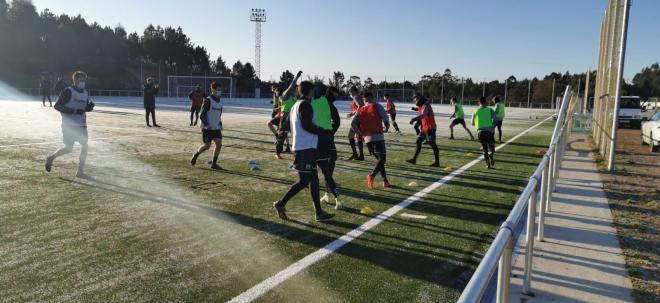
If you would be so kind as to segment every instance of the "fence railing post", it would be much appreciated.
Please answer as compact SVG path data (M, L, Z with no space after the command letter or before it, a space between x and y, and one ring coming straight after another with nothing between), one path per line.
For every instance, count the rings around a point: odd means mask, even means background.
M524 276L523 289L522 293L527 295L531 294L531 283L533 258L534 246L534 235L536 218L537 200L537 194L539 190L540 185L538 181L535 189L530 196L529 200L527 217L526 240L525 265L524 272ZM536 176L533 178L537 178Z
M549 176L549 161L547 161L542 173L541 185L541 189L539 211L539 219L538 232L537 237L538 241L543 241L544 233L545 210L548 196Z
M509 235L504 249L499 261L498 273L497 288L497 298L496 303L508 303L509 301L510 280L511 272L512 255L513 247L513 230L510 230L510 235Z
M555 173L555 161L557 150L557 145L555 145L555 148L553 152L549 157L548 173L547 184L545 206L545 212L550 212L551 210L551 206L550 206L552 198L553 186L553 181Z

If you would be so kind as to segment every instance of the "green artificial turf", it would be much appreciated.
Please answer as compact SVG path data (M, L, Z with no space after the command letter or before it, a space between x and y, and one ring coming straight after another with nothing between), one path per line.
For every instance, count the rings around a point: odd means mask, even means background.
M138 117L97 114L89 118L91 138L112 138L92 142L87 171L93 181L74 178L77 152L57 160L51 173L44 172L42 159L60 145L56 143L1 148L0 171L0 302L52 301L126 301L130 302L165 301L226 301L369 220L359 212L364 205L382 213L450 172L426 166L432 162L432 150L425 146L416 166L403 162L413 153L415 138L407 128L403 136L387 135L389 144L387 169L393 188L383 190L379 176L374 190L366 189L365 177L376 161L370 158L363 162L338 161L335 177L347 209L338 212L334 222L315 223L309 193L304 191L288 203L288 223L277 218L271 206L297 179L296 173L288 169L292 156L278 162L273 156L273 138L262 124L226 121L220 165L226 170L212 172L206 164L212 153L201 156L196 168L189 167L189 157L202 140L197 128L176 126L184 113L161 114L162 129L145 129ZM549 142L551 123L547 122L496 153L497 169L488 171L481 162L328 257L287 281L260 299L264 302L350 302L455 301L464 285L459 276L476 268L481 255L541 158L533 153ZM481 155L478 142L462 139L450 141L440 137L441 164L456 169ZM57 141L57 127L52 138L20 138L24 134L0 133L0 145ZM539 122L532 119L505 126L505 140ZM343 127L337 137L340 159L349 155ZM251 171L248 159L258 162L262 171ZM423 215L427 219L406 219L400 213ZM465 137L460 129L456 136Z

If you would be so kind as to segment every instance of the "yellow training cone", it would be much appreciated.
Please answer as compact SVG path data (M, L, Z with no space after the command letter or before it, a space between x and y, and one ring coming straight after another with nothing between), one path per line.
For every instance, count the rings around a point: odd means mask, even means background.
M468 157L474 157L475 156L474 153L470 152L465 155Z
M448 172L452 170L452 167L448 166L446 166L443 170L446 172Z
M418 186L417 182L412 181L412 182L409 183L408 186L413 187L414 187Z
M369 208L371 207L366 206L364 207L360 210L361 215L362 214L367 215L371 215L373 213L373 209Z

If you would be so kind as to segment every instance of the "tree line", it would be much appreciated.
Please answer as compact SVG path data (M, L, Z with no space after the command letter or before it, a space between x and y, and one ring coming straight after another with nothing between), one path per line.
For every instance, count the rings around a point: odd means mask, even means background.
M67 78L73 70L83 69L90 74L90 88L105 89L138 90L147 76L154 77L164 84L167 75L231 76L236 78L236 94L253 94L255 86L260 86L262 94L267 94L271 87L287 85L293 78L293 72L287 70L282 72L279 81L265 82L257 79L253 65L247 62L236 61L230 68L220 55L212 61L206 47L193 44L180 27L165 27L150 25L140 34L136 32L128 33L120 24L114 27L102 26L95 22L90 24L82 16L56 15L47 9L39 13L29 0L0 1L0 80L16 87L36 87L40 75L46 73L52 76L60 75ZM455 97L473 100L481 96L504 95L511 102L550 103L553 94L558 97L567 85L578 86L584 90L586 73L552 72L540 78L520 79L512 75L506 79L491 81L477 81L466 75L457 75L448 68L443 71L425 75L415 81L374 81L370 76L364 79L338 71L326 78L316 76L307 78L315 84L317 93L323 93L328 86L334 86L344 91L351 86L373 90L382 89L414 90L436 100ZM643 97L660 96L660 69L656 63L644 69L633 78L632 83L624 83L624 93L639 95ZM596 70L591 73L590 90L594 94Z

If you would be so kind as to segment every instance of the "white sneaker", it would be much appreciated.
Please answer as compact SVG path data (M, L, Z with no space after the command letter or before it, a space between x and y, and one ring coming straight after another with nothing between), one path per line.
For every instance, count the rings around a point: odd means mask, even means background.
M325 203L329 203L330 202L330 198L328 194L326 193L322 198L321 196L320 201Z

